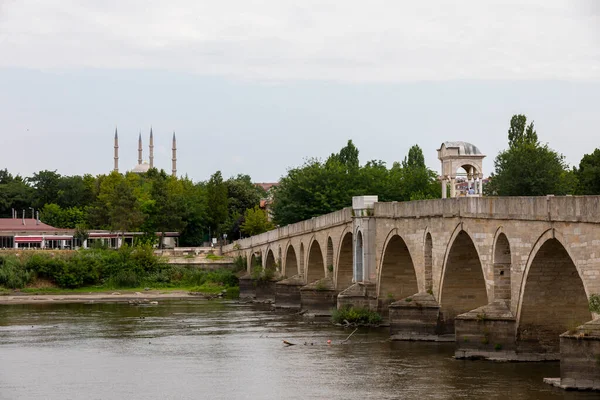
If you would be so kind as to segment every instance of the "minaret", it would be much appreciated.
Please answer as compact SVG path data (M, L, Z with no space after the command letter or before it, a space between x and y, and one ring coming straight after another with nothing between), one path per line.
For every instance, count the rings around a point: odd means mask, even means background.
M117 172L119 171L118 164L119 157L118 154L119 147L118 142L118 135L117 128L115 128L114 147L114 171Z
M149 147L149 167L152 168L154 167L154 154L153 149L154 151L153 136L152 126L150 130Z
M141 165L143 160L142 159L142 153L143 151L142 146L142 142L141 131L139 135L138 150L138 165Z
M176 147L176 139L175 132L173 133L172 152L172 176L175 177L177 176L177 171L176 162L177 164L176 152L177 148Z

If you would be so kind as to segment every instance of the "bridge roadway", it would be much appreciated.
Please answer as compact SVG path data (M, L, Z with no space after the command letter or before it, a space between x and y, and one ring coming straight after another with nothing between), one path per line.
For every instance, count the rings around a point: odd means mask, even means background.
M560 358L560 335L566 332L577 333L577 327L600 316L589 312L588 297L600 293L600 196L494 197L472 197L404 202L379 203L373 196L354 197L352 207L237 241L223 248L225 254L244 257L247 261L249 277L254 265L273 270L277 281L266 292L255 285L254 295L273 296L276 305L300 307L323 313L335 306L351 305L369 307L389 318L393 338L416 340L457 340L457 357L482 357L492 359L535 360ZM595 372L600 379L600 363L596 362ZM600 347L594 349L600 360Z

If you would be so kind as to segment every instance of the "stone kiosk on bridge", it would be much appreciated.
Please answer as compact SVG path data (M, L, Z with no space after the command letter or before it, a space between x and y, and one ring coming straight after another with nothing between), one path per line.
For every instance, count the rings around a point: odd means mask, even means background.
M225 254L246 257L249 276L241 284L242 296L255 289L251 295L274 301L275 306L296 307L318 314L328 314L332 308L350 305L376 310L389 320L391 337L401 340L455 340L457 357L528 361L561 359L562 380L554 383L567 387L600 389L600 338L597 317L589 311L589 296L600 293L600 196L530 197L483 197L473 196L421 201L380 203L375 195L354 198L352 207L235 242L222 250ZM271 272L274 279L265 283L251 279L252 268L256 264Z

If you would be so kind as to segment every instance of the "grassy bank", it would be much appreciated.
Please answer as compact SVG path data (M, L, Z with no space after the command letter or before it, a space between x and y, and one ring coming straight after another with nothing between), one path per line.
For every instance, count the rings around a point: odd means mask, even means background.
M100 292L119 289L141 290L145 288L171 290L186 290L205 293L216 293L226 290L228 294L233 295L239 285L237 276L234 271L224 269L208 271L189 266L169 265L153 253L153 249L149 246L125 247L118 250L91 249L72 252L47 252L25 251L18 253L0 253L0 294L6 294L15 289L27 293L69 293Z

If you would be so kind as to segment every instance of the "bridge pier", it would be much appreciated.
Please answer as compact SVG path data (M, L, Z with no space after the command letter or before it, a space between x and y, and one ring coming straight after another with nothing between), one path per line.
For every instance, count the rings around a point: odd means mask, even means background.
M344 307L364 308L373 311L378 311L378 300L376 294L376 284L358 282L352 285L338 294L337 299L337 308L340 309Z
M255 298L257 302L274 303L275 301L275 297L276 285L277 281L271 279L269 280L254 280L253 282L255 286L255 291L256 295Z
M390 335L392 340L438 341L454 341L454 334L444 335L440 315L440 306L432 294L421 292L407 298L392 303L389 307Z
M301 294L300 290L304 285L304 279L300 276L297 275L290 278L280 281L275 284L275 307L280 308L301 308Z
M301 308L316 316L331 316L331 310L336 308L338 291L335 290L333 282L331 278L324 278L304 286L300 289L301 303Z
M564 333L560 336L560 355L561 361L560 366L561 374L560 378L544 378L545 382L564 389L587 390L593 390L600 391L600 319L588 322L571 331Z
M261 279L255 279L250 275L246 275L239 278L240 295L240 299L250 299L259 302L275 302L276 285L277 281L272 279L267 280Z
M455 359L481 359L511 361L529 361L532 356L527 354L517 354L515 337L516 327L516 319L505 301L499 300L487 305L457 316L454 321L456 342Z
M246 275L239 278L240 295L240 299L254 299L256 296L256 288L252 279L251 275Z

